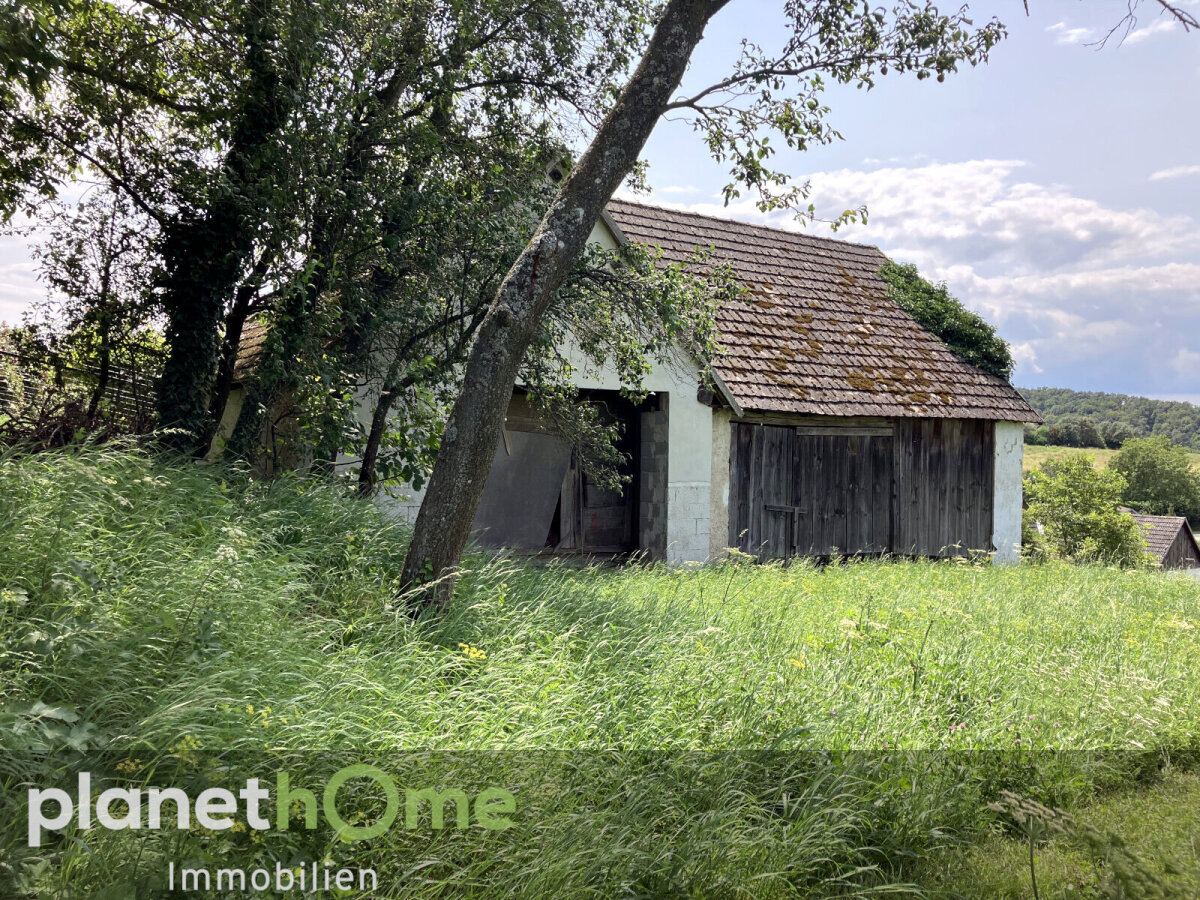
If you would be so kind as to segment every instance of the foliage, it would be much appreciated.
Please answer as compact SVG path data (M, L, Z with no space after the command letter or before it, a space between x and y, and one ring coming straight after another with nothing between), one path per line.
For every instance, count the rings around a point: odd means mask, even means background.
M1124 477L1112 469L1098 470L1087 454L1074 454L1047 462L1044 467L1025 476L1024 493L1026 505L1024 513L1023 543L1034 556L1059 558L1074 562L1098 562L1128 567L1143 567L1151 564L1143 533L1131 516L1118 510L1118 505L1126 485Z
M1066 415L1056 419L1052 424L1045 424L1038 426L1026 425L1025 442L1037 446L1058 446L1106 449L1111 445L1091 418L1072 415ZM1106 422L1104 428L1106 433L1114 437L1117 442L1110 446L1116 446L1129 435L1115 423Z
M994 327L952 295L944 282L936 285L921 276L915 264L901 265L888 260L880 269L880 275L888 283L889 297L920 324L939 338L960 358L982 370L1007 380L1011 377L1014 363L1008 344L998 336Z
M35 447L58 446L83 434L101 438L149 431L154 425L154 384L162 369L163 341L155 326L149 287L152 278L150 245L154 231L149 221L136 213L124 197L100 190L90 192L73 208L49 208L40 242L34 250L40 277L50 290L50 299L31 308L22 327L5 331L0 342L5 371L4 418L0 425L0 440Z
M161 338L149 329L126 334L119 348L109 344L110 356L116 357L106 374L102 362L105 342L88 323L60 334L46 323L28 324L19 328L0 329L0 443L38 449L61 446L86 436L99 439L146 432L153 426L153 382L162 358Z
M379 602L393 596L407 534L332 485L295 480L255 483L240 470L174 465L111 447L0 459L0 784L0 892L7 896L130 896L162 889L168 861L252 867L309 858L378 869L381 896L864 896L914 879L917 857L990 832L985 805L1006 788L1050 805L1071 807L1094 791L1147 779L1167 756L1183 765L1200 751L1200 603L1194 582L1180 576L1058 564L1001 568L954 562L869 562L824 568L745 565L569 569L473 559L445 616L415 620ZM407 784L497 785L516 789L519 827L495 833L395 829L369 844L342 844L328 831L139 832L65 829L37 851L25 847L24 785L72 787L78 770L94 772L93 787L179 786L190 792L289 770L295 784L318 787L339 767L371 761Z
M1021 393L1045 419L1047 429L1067 417L1085 417L1097 424L1106 446L1118 447L1129 437L1163 436L1178 444L1200 452L1200 406L1185 402L1156 400L1144 397L1098 392L1083 392L1060 388L1021 388ZM1062 440L1046 440L1047 443L1062 444Z
M1127 483L1121 497L1123 502L1139 511L1156 515L1183 515L1200 525L1200 473L1192 468L1190 456L1183 447L1172 444L1165 436L1129 439L1110 462L1109 467L1123 476Z
M20 206L43 216L42 198L65 176L86 172L150 225L156 310L165 316L169 349L161 395L165 419L177 438L203 448L228 398L241 334L249 320L265 323L271 331L240 444L253 451L288 414L303 418L291 432L307 445L294 455L330 455L364 441L351 414L352 398L364 393L421 401L394 419L388 439L387 476L419 470L437 419L428 416L467 349L492 283L538 220L546 191L545 167L561 158L580 130L599 120L650 19L647 0L613 0L600 6L579 0L536 0L515 10L509 2L302 3L291 0L207 0L186 4L112 4L89 0L40 0L28 15L6 16L4 49L12 74L11 103L0 108L0 132L14 160L27 159L39 171L10 172L8 212Z

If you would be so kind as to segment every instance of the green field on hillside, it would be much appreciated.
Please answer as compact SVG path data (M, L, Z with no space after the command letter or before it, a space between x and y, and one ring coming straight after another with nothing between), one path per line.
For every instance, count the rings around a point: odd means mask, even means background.
M1077 453L1083 453L1094 457L1096 464L1101 468L1105 468L1113 457L1118 451L1109 449L1083 448L1026 444L1024 448L1023 469L1027 472L1040 467L1050 460ZM1188 455L1196 469L1200 471L1200 453L1189 451Z
M262 485L235 471L164 465L132 452L88 450L0 460L0 779L0 895L17 897L157 896L173 863L275 867L327 860L378 871L378 896L825 897L921 888L950 897L965 882L1027 885L1022 833L989 806L1004 790L1093 817L1105 835L1137 821L1113 803L1145 811L1160 791L1192 790L1200 749L1200 584L1183 576L1059 565L1000 568L956 562L866 562L826 568L763 566L580 568L473 559L446 614L412 619L394 600L406 533L334 486L294 481ZM38 848L26 847L26 788L72 785L79 770L93 772L93 787L180 786L191 794L286 770L295 785L316 789L353 762L377 765L404 785L509 790L517 800L511 829L395 827L368 841L341 841L321 816L311 832L295 808L289 830L254 830L241 814L229 831L116 831L67 825ZM1185 826L1158 827L1176 852L1169 859L1131 836L1143 878L1185 895L1198 883ZM1048 844L1045 877L1095 897L1116 861L1089 870L1092 849ZM362 778L345 788L338 805L373 822L384 806Z

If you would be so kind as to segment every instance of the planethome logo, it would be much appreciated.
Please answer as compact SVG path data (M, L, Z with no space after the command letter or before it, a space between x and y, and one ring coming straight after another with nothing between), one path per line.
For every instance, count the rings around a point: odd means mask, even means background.
M239 814L249 828L259 831L270 831L273 825L263 812L263 805L274 798L274 830L288 831L296 810L300 810L304 830L317 829L321 810L327 823L346 841L368 840L384 834L395 824L401 809L400 789L390 775L375 766L357 763L337 771L324 786L319 803L315 791L292 786L288 772L276 772L274 793L251 777L238 792L218 787L204 789L193 800L183 789L151 787L109 788L92 797L91 773L79 772L75 798L60 788L29 788L27 805L28 847L41 847L44 832L67 827L74 817L80 829L137 830L191 829L194 821L200 828L218 832L233 828ZM460 789L408 788L403 789L404 829L420 829L424 820L435 831L446 827L448 806L452 806L452 821L457 829L466 829L473 823L487 830L501 830L514 825L509 816L517 811L513 793L500 788L486 788L472 798ZM338 793L344 784L354 778L367 778L377 783L385 798L385 812L371 824L351 825L338 805ZM422 812L428 806L427 820Z

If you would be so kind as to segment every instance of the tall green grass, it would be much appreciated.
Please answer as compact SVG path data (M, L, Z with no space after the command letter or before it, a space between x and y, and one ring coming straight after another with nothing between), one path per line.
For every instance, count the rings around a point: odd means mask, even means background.
M394 602L406 533L334 485L301 481L255 484L242 472L160 462L134 451L88 449L0 460L0 893L22 896L152 896L162 889L168 862L269 867L315 859L377 869L381 896L859 896L898 889L929 850L973 838L991 822L984 805L1006 787L1059 805L1151 774L1166 760L1190 761L1200 748L1200 584L1180 576L1052 565L1002 569L958 563L862 563L834 567L584 568L473 559L446 614L414 621ZM344 843L329 831L121 832L66 829L39 849L25 848L25 789L71 784L86 769L104 784L230 788L285 768L297 783L318 788L342 765L371 762L413 786L506 787L517 795L516 827L503 831L394 829L370 842ZM376 808L364 784L359 799L368 818Z

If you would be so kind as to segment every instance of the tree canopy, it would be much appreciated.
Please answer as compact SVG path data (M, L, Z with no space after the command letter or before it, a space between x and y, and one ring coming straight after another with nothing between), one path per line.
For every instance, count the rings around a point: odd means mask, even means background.
M418 482L431 463L454 381L498 284L557 188L547 172L569 166L570 145L600 122L654 18L651 0L535 0L515 6L505 0L385 0L379 3L312 3L289 0L191 0L184 4L112 4L98 0L40 0L0 19L0 50L11 77L0 100L0 134L10 151L0 175L5 214L21 208L47 222L63 180L74 176L99 184L138 235L149 312L165 326L168 351L160 395L160 426L178 449L203 451L226 406L245 329L266 328L267 337L230 447L280 465L356 452L364 491L382 477ZM569 322L587 322L585 350L618 361L632 391L647 357L679 340L702 361L711 350L711 290L684 272L667 273L623 259L618 280L597 273L613 270L613 259L591 254L579 261L536 339L547 348ZM548 352L529 364L522 376L546 402L563 394L570 373ZM586 429L578 405L557 402L555 414L566 428ZM363 395L375 406L369 421L360 423L352 408Z
M1096 424L1107 446L1118 447L1130 436L1162 436L1179 445L1200 451L1200 406L1185 402L1161 400L1115 393L1077 391L1064 388L1020 388L1022 394L1045 420L1047 428L1052 428L1075 417L1089 418ZM1059 443L1055 439L1046 443Z
M1196 525L1200 525L1200 471L1193 469L1187 452L1162 436L1129 439L1109 463L1109 468L1123 476L1126 482L1121 498L1125 504L1142 512L1155 515L1185 515Z
M1098 470L1091 456L1080 453L1049 462L1026 476L1024 485L1025 501L1023 543L1027 550L1036 556L1056 557L1075 562L1099 562L1130 567L1150 566L1145 537L1133 517L1117 509L1126 486L1124 476L1110 469Z

